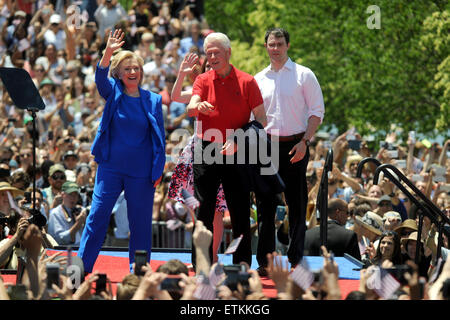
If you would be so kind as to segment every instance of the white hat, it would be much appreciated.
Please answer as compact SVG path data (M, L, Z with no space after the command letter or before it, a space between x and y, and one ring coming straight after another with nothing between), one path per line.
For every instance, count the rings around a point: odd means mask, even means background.
M49 22L51 23L49 24L59 24L61 21L61 16L58 14L53 14L50 18Z

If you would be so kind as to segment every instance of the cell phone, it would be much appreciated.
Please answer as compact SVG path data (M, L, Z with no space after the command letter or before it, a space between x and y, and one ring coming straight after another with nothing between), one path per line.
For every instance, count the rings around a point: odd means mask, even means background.
M422 175L418 174L413 174L411 179L415 182L424 181L424 177Z
M8 286L7 291L8 294L11 300L28 300L27 290L26 285L22 284L15 284L17 285L12 285Z
M313 164L313 168L322 168L322 166L323 166L321 161L314 161Z
M96 280L96 284L95 295L101 295L99 294L103 291L106 291L106 282L107 278L106 274L98 274L98 279Z
M332 142L328 140L326 141L324 141L323 144L324 148L329 149L331 149L332 146Z
M14 128L13 131L14 135L18 137L22 137L24 135L24 131L20 128Z
M446 177L443 175L436 175L434 176L433 177L433 182L437 182L435 183L442 182L446 182Z
M142 266L145 266L147 262L148 258L148 254L146 250L136 250L135 253L135 267L134 271L135 275L141 276L139 275L143 275L146 273L142 270Z
M388 142L384 141L380 141L380 150L381 148L388 149L390 148L388 147L390 147Z
M417 142L416 141L415 131L409 131L408 135L412 142L413 143Z
M400 168L406 168L406 160L397 160L396 163L397 167Z
M276 220L279 221L283 221L286 214L286 207L284 206L279 205L278 207L277 205L276 214Z
M162 281L159 287L160 290L174 291L178 291L182 289L181 288L179 285L179 283L181 279L181 277L177 276L168 276Z
M31 203L32 199L31 198L31 192L26 191L25 193L24 191L24 197L27 203Z
M48 140L53 140L54 134L53 136L53 131L48 131Z
M359 140L348 140L348 145L350 149L358 151L359 149L360 151L361 145L361 141Z
M442 166L436 165L434 168L435 174L438 175L445 175L446 173L446 168Z
M57 263L48 263L46 264L47 278L47 289L49 290L53 290L52 285L55 284L58 286L59 286L59 279L60 265Z
M392 159L398 158L398 150L388 150L387 152L389 157Z

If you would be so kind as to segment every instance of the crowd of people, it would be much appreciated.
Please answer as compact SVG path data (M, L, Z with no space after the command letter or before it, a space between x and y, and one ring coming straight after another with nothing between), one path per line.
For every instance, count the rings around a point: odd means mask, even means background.
M37 113L35 133L30 112L17 108L3 85L0 112L0 269L24 269L25 298L34 299L136 299L208 299L200 288L207 286L217 299L266 300L259 277L269 277L275 284L278 299L381 299L368 280L375 267L386 269L405 265L410 266L404 280L391 299L449 299L448 237L443 233L441 251L437 253L439 230L425 214L420 236L418 227L423 211L384 175L374 184L375 164L367 163L357 177L357 166L366 156L394 165L450 219L450 174L449 139L440 144L418 139L412 131L405 142L401 140L401 132L394 130L376 147L353 128L337 136L316 130L324 117L323 96L312 70L295 64L288 57L289 35L281 29L269 30L264 40L271 64L252 79L228 63L231 47L227 39L210 30L198 1L132 1L131 6L116 0L101 0L93 9L91 1L77 2L56 0L26 3L1 1L1 66L26 69L38 89L46 107ZM47 263L67 264L67 258L44 253L47 247L80 245L93 200L93 192L99 167L91 151L107 103L96 83L96 69L110 46L109 41L114 30L123 30L121 49L132 51L142 62L141 88L160 95L165 139L165 162L162 177L151 177L155 184L152 221L166 221L167 233L182 230L184 237L179 246L192 249L192 262L196 276L190 276L187 267L178 260L171 260L156 271L145 265L143 276L130 272L118 287L116 295L109 289L93 294L91 286L100 277L94 272L75 290L70 289L63 274L57 286L47 288ZM262 191L237 179L241 168L194 162L194 136L199 136L202 149L207 149L205 130L217 124L226 129L214 116L215 107L221 109L232 97L223 92L211 96L209 81L216 81L210 68L230 87L230 72L244 84L246 98L238 103L248 110L244 114L234 109L220 115L238 129L247 123L250 115L265 127L269 137L279 136L279 150L284 154L279 163L283 193L275 187ZM123 191L114 203L104 239L95 239L100 245L128 247L131 241L126 197ZM234 284L221 269L217 256L224 229L231 229L234 236L244 236L233 258L234 265L242 263L247 278ZM338 283L339 269L331 255L342 256L346 253L363 262L359 289L343 298ZM328 249L321 247L317 200L327 152L332 148L334 166L328 177ZM291 275L305 255L323 255L325 264L308 288L302 288ZM297 101L281 100L277 103L279 89L268 82L278 73L286 95L290 88L291 73L299 73L305 90L311 90ZM185 189L201 200L196 219L180 191ZM175 291L161 290L160 285L169 274L182 277ZM226 157L234 154L232 140L223 139L217 152ZM126 175L139 175L142 167L130 165ZM10 296L0 277L0 300ZM250 269L252 252L257 254L258 270ZM290 108L290 113L276 112L281 104ZM414 263L417 244L420 248L419 264ZM36 143L36 165L33 165L33 138ZM300 135L295 120L300 118L302 124ZM220 274L220 279L211 279L211 274ZM203 129L198 128L197 121L202 121ZM129 163L138 163L134 156ZM419 289L425 280L425 290Z

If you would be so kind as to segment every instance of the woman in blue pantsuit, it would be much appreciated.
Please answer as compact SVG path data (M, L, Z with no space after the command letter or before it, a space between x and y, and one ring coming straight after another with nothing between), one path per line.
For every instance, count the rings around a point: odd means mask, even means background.
M82 237L78 254L84 262L85 272L91 272L104 240L114 205L121 192L125 191L130 232L129 250L130 268L134 260L135 250L146 250L150 261L152 234L152 214L154 191L161 180L165 161L165 136L162 112L161 96L138 87L143 79L143 60L131 51L121 50L112 58L113 53L123 45L124 34L120 29L110 33L104 54L96 69L95 80L99 92L106 102L99 128L91 149L98 166L91 208ZM107 78L109 70L112 78Z

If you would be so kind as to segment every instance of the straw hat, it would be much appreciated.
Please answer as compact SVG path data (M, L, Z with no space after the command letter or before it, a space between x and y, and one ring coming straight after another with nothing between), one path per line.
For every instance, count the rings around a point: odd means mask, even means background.
M406 243L410 240L417 241L418 234L419 233L415 231L415 232L410 233L408 237L401 238L401 241L402 245L406 246Z
M0 191L11 191L13 198L15 198L20 195L23 195L24 193L25 192L17 188L13 187L7 182L0 182Z
M369 211L365 213L363 217L357 216L355 218L355 222L359 225L372 232L378 235L381 235L383 231L383 221L381 217L377 214L371 211Z
M418 230L418 227L416 221L412 219L405 219L400 225L395 228L393 230L399 234L401 234L402 229L408 229L416 231Z

